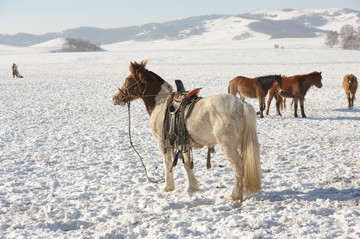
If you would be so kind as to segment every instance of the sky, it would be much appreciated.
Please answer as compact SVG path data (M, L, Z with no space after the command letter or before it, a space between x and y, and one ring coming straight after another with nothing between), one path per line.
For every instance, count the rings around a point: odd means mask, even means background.
M302 0L298 1L282 0L177 0L138 0L134 1L130 0L0 0L0 34L12 34L21 33L42 34L50 32L61 32L68 29L84 26L107 28L112 28L132 26L137 26L148 23L172 21L194 16L213 14L224 14L233 15L250 12L254 12L266 9L278 10L286 8L290 8L298 10L309 9L348 8L360 11L360 0Z

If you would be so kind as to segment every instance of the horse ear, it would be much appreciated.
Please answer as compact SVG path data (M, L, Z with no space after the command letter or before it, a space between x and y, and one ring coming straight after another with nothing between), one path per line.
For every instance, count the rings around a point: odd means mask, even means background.
M146 75L147 69L145 68L147 63L148 63L148 60L142 60L138 65L138 69L136 69L136 74L138 78L140 81L145 83L146 81Z
M140 64L141 66L145 68L146 64L147 66L148 60L142 60Z
M134 63L132 62L130 62L129 71L132 73L134 73Z

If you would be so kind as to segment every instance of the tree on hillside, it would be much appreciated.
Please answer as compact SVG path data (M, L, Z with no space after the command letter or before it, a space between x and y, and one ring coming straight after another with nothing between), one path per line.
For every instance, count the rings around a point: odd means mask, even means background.
M340 43L343 49L353 49L357 50L360 49L360 26L356 29L352 26L348 24L347 24L343 26L342 26L339 33L335 31L329 31L325 39L325 44L329 46L331 48L336 45ZM340 36L340 41L339 39Z
M81 39L66 38L66 42L63 44L62 51L65 52L86 52L101 51L102 49L97 45L91 43L87 41L85 41Z
M348 24L347 24L343 26L340 31L341 44L344 49L356 49L358 48L357 44L358 46L357 40L358 42L357 35L357 34L354 27Z
M331 48L339 43L339 33L335 31L330 31L326 36L325 40L325 44L329 46Z

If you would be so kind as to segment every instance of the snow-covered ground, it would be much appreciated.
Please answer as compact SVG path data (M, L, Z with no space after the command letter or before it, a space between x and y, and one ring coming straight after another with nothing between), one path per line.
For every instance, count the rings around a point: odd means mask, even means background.
M286 49L274 49L271 40L251 40L217 45L183 41L171 42L121 43L103 47L109 52L85 53L48 53L40 46L32 48L20 48L0 46L0 226L0 238L269 238L360 238L360 102L356 100L354 109L349 110L341 84L343 75L350 73L360 77L360 51L346 51L340 49L310 48L311 40L281 40ZM242 204L225 200L232 190L233 174L230 166L218 147L212 159L213 169L206 170L206 149L194 150L195 172L201 188L197 193L187 192L187 176L180 162L174 170L177 187L174 192L167 193L160 191L163 185L148 182L138 157L129 145L127 108L113 107L112 96L128 74L129 62L150 59L148 69L156 73L173 85L175 79L182 79L186 88L204 87L200 95L205 96L227 92L227 82L237 75L252 77L271 74L293 75L321 71L323 76L323 88L310 88L306 98L305 108L308 118L294 118L290 104L281 117L275 117L274 101L269 116L257 121L261 153L263 188L259 193L248 196ZM132 138L137 149L144 159L150 178L157 179L163 177L162 159L149 129L149 117L141 100L134 102L131 107ZM11 65L15 62L25 79L12 79ZM248 100L257 109L257 100ZM291 47L295 43L304 47Z

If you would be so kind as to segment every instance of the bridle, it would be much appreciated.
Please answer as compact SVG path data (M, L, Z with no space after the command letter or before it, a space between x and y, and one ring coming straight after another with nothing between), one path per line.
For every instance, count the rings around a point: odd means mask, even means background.
M125 99L133 97L136 97L141 98L142 94L143 96L147 88L146 86L141 95L132 93L130 93L130 88L135 87L133 86L137 86L138 89L141 89L141 84L140 80L136 80L134 83L129 86L125 87L125 89L127 93L126 95L125 93L119 86L118 89L121 94L122 94ZM147 86L147 84L144 85Z
M150 182L155 183L163 182L165 180L162 178L155 180L151 179L148 174L148 172L143 159L133 144L131 134L131 118L130 101L126 101L126 103L128 107L128 132L130 145L138 156L142 165L143 166L145 175ZM139 97L137 98L147 97L151 95L145 95L145 91L147 90L147 85L145 82L145 87L141 95L137 94L131 94L129 90L132 87L137 86L139 90L140 88L141 90L141 85L139 84L143 83L139 80L135 80L137 81L127 87L126 88L126 92L128 92L126 95L125 92L122 91L120 87L118 88L121 93L124 97L125 99L133 97Z
M129 86L125 87L126 93L119 87L118 88L119 92L121 93L125 100L133 97L139 98L154 97L162 95L169 95L167 94L146 94L147 88L147 84L146 79L148 75L149 71L147 69L146 72L144 79L142 80L135 79L135 82ZM144 85L144 89L140 94L136 93L130 93L130 88L138 86L137 87L140 91L141 87L141 83L142 84ZM132 76L133 79L136 77ZM128 102L127 100L126 102Z

